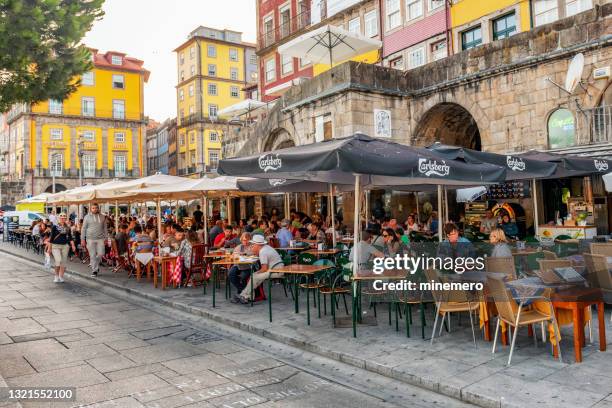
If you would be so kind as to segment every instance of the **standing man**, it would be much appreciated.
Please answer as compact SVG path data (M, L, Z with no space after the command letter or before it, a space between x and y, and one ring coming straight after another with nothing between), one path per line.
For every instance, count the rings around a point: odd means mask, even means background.
M85 216L81 233L81 245L86 246L90 257L90 264L92 271L92 277L98 277L100 258L104 255L105 251L104 242L108 235L106 227L106 216L99 213L99 208L98 204L92 204L89 213Z
M196 224L200 224L202 221L203 215L203 211L202 213L201 208L199 204L198 206L197 204L196 209L193 213L193 217L195 221Z

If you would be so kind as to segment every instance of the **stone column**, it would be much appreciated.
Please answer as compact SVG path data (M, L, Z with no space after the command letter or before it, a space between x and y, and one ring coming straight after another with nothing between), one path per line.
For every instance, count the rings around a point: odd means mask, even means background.
M240 198L240 219L245 219L247 218L246 211L246 199L244 198Z
M102 159L102 177L109 177L108 156L108 129L105 127L102 128L101 139Z

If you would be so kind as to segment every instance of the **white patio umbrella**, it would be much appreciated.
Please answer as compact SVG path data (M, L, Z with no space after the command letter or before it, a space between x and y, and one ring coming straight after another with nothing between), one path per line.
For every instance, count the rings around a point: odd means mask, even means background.
M218 116L223 117L235 117L244 115L249 114L253 111L267 105L265 102L250 99L246 99L235 104L229 106L223 109L218 112Z
M48 197L52 195L51 193L42 193L16 202L19 204L40 203L46 203L48 198Z
M330 25L326 25L306 33L282 45L278 48L278 52L283 56L287 56L306 59L316 63L324 62L333 65L370 51L376 50L382 47L382 42L374 39L368 38L359 34L350 32L338 27Z

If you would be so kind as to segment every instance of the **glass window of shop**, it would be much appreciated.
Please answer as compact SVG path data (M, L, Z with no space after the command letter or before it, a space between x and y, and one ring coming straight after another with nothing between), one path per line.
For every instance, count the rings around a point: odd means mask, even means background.
M549 116L548 123L548 143L550 149L560 148L572 146L575 144L575 119L573 114L569 109L561 108L556 110Z

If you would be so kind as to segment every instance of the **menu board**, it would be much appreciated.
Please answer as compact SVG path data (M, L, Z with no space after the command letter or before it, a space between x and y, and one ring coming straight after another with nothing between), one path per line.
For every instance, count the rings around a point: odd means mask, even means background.
M506 199L517 199L530 197L530 185L529 181L510 181L502 183L488 186L487 199L491 200Z

